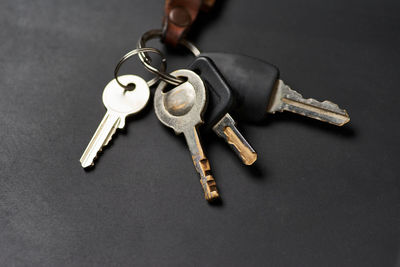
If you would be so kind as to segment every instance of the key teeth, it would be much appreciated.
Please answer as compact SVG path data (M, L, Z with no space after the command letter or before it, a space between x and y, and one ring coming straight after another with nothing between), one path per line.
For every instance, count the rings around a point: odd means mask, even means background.
M210 202L211 202L218 199L219 198L219 194L217 190L216 183L212 175L208 175L207 177L206 175L206 182L205 182L201 179L200 181L204 190L205 195L205 199Z
M308 98L310 99L306 99L306 102L310 104L315 104L319 106L329 106L331 110L338 112L343 113L342 111L344 111L338 106L339 105L328 100L325 100L321 102L313 98Z
M340 108L339 105L328 100L325 100L321 102L313 98L306 99L299 93L292 89L282 81L280 80L278 84L278 91L276 95L279 99L275 98L275 101L280 104L270 106L269 112L274 113L277 111L282 112L285 110L299 114L308 117L339 126L342 126L350 121L349 115L346 110Z
M207 158L203 158L199 160L199 164L198 166L200 169L200 173L201 177L200 182L203 188L205 196L205 199L210 202L211 202L219 198L219 195L214 177L211 174L210 166L209 162Z
M282 82L284 86L283 85L284 91L286 91L283 96L284 98L293 100L297 100L304 103L305 104L313 105L322 108L326 108L328 107L331 111L339 113L344 115L348 115L346 111L341 109L337 104L330 101L329 100L319 101L318 100L313 98L309 98L305 99L302 94L299 93L286 84Z
M103 145L101 149L100 147L100 151L102 151L104 147L106 147L112 139L112 138L114 135L116 131L116 130L115 126L112 131L113 132L110 132L109 136L108 136Z
M100 148L93 161L94 162L98 157L105 147L109 144L112 139L112 138L116 132L117 127L114 127L103 144L101 148ZM93 165L95 164L93 163L92 163Z
M328 100L325 100L321 103L331 105L337 107L338 108L340 107L336 104ZM318 100L312 99L313 100L317 101Z
M103 144L94 157L92 161L89 165L85 165L83 161L81 159L81 166L84 168L89 168L94 166L94 163L102 152L105 147L109 144L112 139L112 138L115 133L117 128L115 127L114 127Z

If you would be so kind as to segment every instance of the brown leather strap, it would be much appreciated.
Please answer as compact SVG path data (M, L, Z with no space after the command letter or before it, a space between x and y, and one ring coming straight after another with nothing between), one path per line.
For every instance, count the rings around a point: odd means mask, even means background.
M201 7L202 11L206 11L206 12L210 10L213 6L216 0L203 0L202 5Z
M216 0L165 0L165 14L163 24L163 39L165 43L169 45L176 46L186 33L196 18L200 10L208 11L212 7Z

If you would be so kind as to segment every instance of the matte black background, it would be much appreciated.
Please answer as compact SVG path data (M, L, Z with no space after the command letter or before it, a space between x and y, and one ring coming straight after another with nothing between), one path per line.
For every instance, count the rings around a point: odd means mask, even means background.
M399 118L400 4L398 0L322 0L220 1L213 13L200 19L190 37L203 51L237 52L265 59L280 67L283 80L307 97L332 100L348 110L352 120L348 126L338 128L290 114L272 116L262 125L240 124L240 128L257 150L260 158L253 168L245 167L223 142L212 136L202 136L223 201L221 205L209 205L203 198L202 189L182 137L177 137L157 121L151 106L135 119L130 119L125 130L116 135L110 148L105 150L92 171L83 171L78 160L105 112L101 99L102 90L112 77L113 68L120 57L134 46L141 33L160 26L164 1L107 1L1 0L0 5L0 175L0 266L337 266L400 266L400 245ZM169 69L182 68L193 59L188 53L168 51ZM124 71L150 77L135 60Z

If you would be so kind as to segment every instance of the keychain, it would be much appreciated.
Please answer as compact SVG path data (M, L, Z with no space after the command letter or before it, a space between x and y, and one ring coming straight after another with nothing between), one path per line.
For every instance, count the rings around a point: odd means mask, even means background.
M257 159L257 153L237 128L235 118L240 121L257 122L264 120L267 114L288 111L335 125L342 126L350 121L348 113L333 102L327 101L320 102L312 98L306 99L300 94L293 90L280 79L278 68L262 60L242 55L223 53L203 53L192 43L185 39L185 35L201 9L209 9L216 1L202 1L166 0L163 29L152 30L145 32L138 41L136 48L121 58L114 71L114 79L104 88L103 101L107 111L104 117L81 158L81 165L85 168L91 166L101 149L108 144L116 130L124 127L126 117L140 112L146 105L150 96L150 87L158 83L154 96L154 110L157 117L162 124L173 129L175 133L184 135L196 170L200 176L200 181L206 200L213 201L220 197L215 180L211 172L211 167L201 144L200 132L210 130L225 140L245 165L252 165ZM160 51L154 48L146 47L148 40L160 39L169 46L184 47L195 56L194 61L186 68L176 70L170 73L166 72L166 59ZM147 82L135 75L118 76L119 70L124 61L137 54L141 62L147 70L156 76ZM151 59L147 53L155 53L162 57L159 69L151 65Z

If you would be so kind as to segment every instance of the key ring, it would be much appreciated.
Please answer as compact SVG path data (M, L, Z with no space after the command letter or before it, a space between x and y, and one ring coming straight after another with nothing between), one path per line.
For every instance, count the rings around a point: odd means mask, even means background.
M142 63L145 67L147 69L151 72L157 75L166 82L176 86L184 82L182 79L173 76L165 72L165 68L160 70L150 65L151 59L145 52L147 51L140 51L138 56ZM142 35L138 42L137 47L138 49L142 48L146 46L146 42L152 39L157 38L162 38L164 32L160 29L154 29L146 32ZM190 51L197 57L200 53L199 49L192 43L184 39L179 42L184 46Z
M145 52L150 52L158 54L161 58L161 69L160 71L164 72L166 68L166 59L164 56L162 52L155 48L144 47L140 47L133 50L124 55L120 60L116 66L114 72L114 77L118 84L122 87L128 90L130 89L128 85L124 85L120 82L118 78L118 74L119 70L123 63L133 56L137 54L139 54L139 55ZM148 86L150 87L156 83L157 83L159 79L158 75L147 82ZM148 64L148 65L153 68L150 64Z

